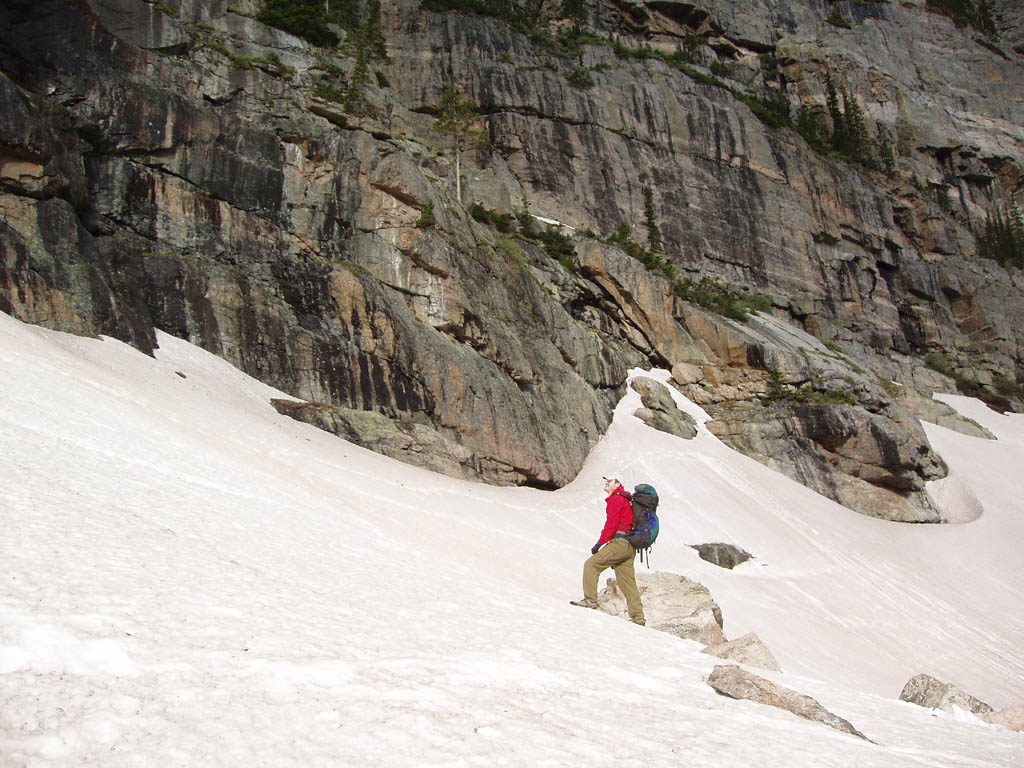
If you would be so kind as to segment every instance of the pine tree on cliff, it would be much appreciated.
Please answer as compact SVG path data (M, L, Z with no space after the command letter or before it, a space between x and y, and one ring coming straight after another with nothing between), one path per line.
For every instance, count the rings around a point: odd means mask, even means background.
M461 90L455 84L449 84L444 91L437 112L434 128L448 141L455 152L456 197L462 203L461 186L461 155L463 151L478 147L484 143L485 135L483 128L479 127L482 117L472 102L462 99Z
M872 144L864 112L846 85L842 86L841 95L830 74L826 72L826 103L833 127L830 143L833 149L848 160L858 163L867 168L878 167L872 152Z
M995 260L1004 266L1013 266L1024 269L1024 216L1016 206L1005 205L1002 209L996 206L988 212L983 228L978 237L979 252L981 256Z
M585 0L563 0L561 7L561 13L563 17L573 21L573 30L576 35L581 33L584 25L587 21L587 10Z

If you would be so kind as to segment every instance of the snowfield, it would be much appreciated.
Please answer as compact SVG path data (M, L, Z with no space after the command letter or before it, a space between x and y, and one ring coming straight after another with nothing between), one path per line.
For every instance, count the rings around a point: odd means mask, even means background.
M928 425L929 437L952 471L932 492L951 514L974 522L941 526L907 526L858 516L725 447L705 429L691 442L653 431L631 415L640 398L630 391L576 481L557 492L490 487L440 476L387 459L278 414L267 401L283 395L183 341L161 334L155 360L111 339L85 339L43 330L0 316L0 766L620 766L1009 768L1024 765L1024 736L965 714L929 710L897 700L904 682L921 672L955 684L999 709L1024 703L1024 416L997 414L962 396L942 398L1000 437L989 442ZM866 742L772 708L719 696L704 682L716 663L698 644L567 604L581 595L581 566L603 523L602 476L613 472L630 486L648 481L661 492L662 534L651 555L652 567L702 581L722 607L728 639L756 631L785 672L752 671L816 699L872 739ZM737 544L756 557L731 572L706 563L688 545L715 541ZM679 405L704 420L701 410L678 396Z

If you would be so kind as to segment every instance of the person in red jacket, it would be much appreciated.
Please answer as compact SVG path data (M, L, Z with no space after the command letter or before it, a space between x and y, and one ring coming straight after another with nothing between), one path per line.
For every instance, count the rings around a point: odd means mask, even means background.
M625 537L632 531L633 515L629 497L617 479L606 477L604 488L606 495L606 521L600 536L583 568L583 586L584 596L582 600L570 601L573 605L590 608L597 608L597 587L600 574L609 567L614 568L618 587L625 597L630 620L639 625L646 623L639 591L636 582L634 567L635 550Z

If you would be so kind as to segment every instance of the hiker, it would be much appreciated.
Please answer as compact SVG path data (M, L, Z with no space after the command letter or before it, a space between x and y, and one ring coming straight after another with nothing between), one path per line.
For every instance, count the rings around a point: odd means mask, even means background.
M618 586L626 600L630 620L639 625L645 625L643 608L635 577L634 562L636 551L626 538L633 528L633 514L629 494L624 490L618 479L605 477L604 489L606 494L606 521L599 539L592 549L592 556L585 562L583 570L583 599L569 602L580 607L597 608L597 588L600 573L613 566Z

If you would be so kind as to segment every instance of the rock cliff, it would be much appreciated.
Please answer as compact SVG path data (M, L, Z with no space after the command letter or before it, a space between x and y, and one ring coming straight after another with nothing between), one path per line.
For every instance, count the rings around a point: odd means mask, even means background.
M1021 407L1024 276L979 252L979 233L993 210L1012 210L1024 167L1024 80L1016 3L995 4L1001 32L987 37L917 3L585 1L571 19L557 2L504 4L431 1L337 2L352 18L325 26L338 45L316 44L258 20L261 2L214 0L7 0L0 16L0 309L30 322L79 333L112 335L152 351L156 326L213 350L247 372L301 399L348 411L372 411L400 426L402 454L439 445L459 474L491 482L557 487L570 480L608 423L631 366L678 367L680 388L715 409L717 434L851 507L894 519L937 520L923 483L944 473L915 417L953 419L928 401L932 388L974 387L1003 407ZM487 136L456 151L453 133L437 130L443 96L453 85L472 109L463 127ZM709 291L761 299L759 319L744 323L698 307ZM853 144L835 149L839 123L850 128Z

